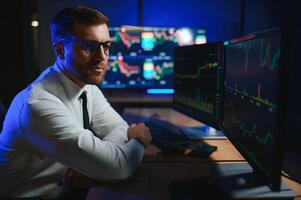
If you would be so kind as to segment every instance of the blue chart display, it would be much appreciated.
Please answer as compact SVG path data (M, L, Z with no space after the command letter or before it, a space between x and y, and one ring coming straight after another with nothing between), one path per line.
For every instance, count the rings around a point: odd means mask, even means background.
M223 43L211 43L181 47L176 48L175 53L174 85L174 102L178 107L182 107L187 109L190 115L194 114L197 119L207 124L219 129L220 122L221 100L223 77L222 61Z
M169 27L145 27L123 26L110 28L110 35L113 42L110 49L109 64L107 73L105 79L100 86L102 88L115 89L113 88L138 89L146 89L150 88L165 89L173 89L173 70L174 70L173 55L174 47L200 43L206 43L206 31L203 29L181 28Z
M280 155L276 155L280 148L279 144L280 132L279 118L281 114L279 111L280 86L282 73L281 66L281 55L283 53L281 47L281 33L279 30L261 34L250 35L237 41L233 41L229 44L225 42L225 85L223 109L223 126L227 134L226 134L245 157L255 170L261 173L270 180L275 178L275 171L279 170L279 163ZM278 171L277 178L281 177Z

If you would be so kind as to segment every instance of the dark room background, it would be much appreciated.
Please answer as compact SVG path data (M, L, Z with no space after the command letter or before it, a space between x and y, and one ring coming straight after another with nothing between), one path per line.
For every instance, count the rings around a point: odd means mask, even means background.
M175 27L188 26L201 27L207 30L208 42L222 41L229 40L247 33L277 26L289 25L292 29L291 40L291 62L290 77L288 93L288 106L286 114L286 131L287 129L286 145L290 148L300 148L301 130L301 118L300 114L301 108L300 104L301 100L300 88L301 80L299 77L301 73L299 57L301 52L299 48L301 44L300 39L301 34L300 27L300 23L301 8L295 1L289 0L179 0L130 0L126 1L122 0L112 0L108 1L102 0L10 0L5 7L1 6L1 57L1 94L0 99L7 108L14 96L29 83L36 78L41 71L54 62L54 56L50 42L49 23L53 15L57 10L67 6L80 4L97 8L110 18L110 26L131 25L156 26L177 26ZM39 27L32 27L30 24L33 19L39 20Z

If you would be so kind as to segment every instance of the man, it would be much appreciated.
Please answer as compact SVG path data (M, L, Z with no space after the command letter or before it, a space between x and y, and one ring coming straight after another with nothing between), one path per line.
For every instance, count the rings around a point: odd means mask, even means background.
M148 128L142 123L129 126L109 104L95 84L99 84L103 79L107 69L110 41L107 18L98 11L82 6L77 6L64 9L58 12L52 20L51 27L52 40L56 57L56 62L53 66L49 67L30 85L16 96L7 112L0 138L0 197L30 197L55 198L61 195L63 189L57 185L58 179L70 168L92 178L103 181L112 181L125 179L133 174L141 162L144 151L144 146L151 142L151 138Z

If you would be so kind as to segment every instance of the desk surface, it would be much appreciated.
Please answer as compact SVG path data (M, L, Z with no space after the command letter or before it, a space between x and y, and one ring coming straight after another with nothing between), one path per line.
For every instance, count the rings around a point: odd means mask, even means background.
M153 145L147 146L144 158L139 169L135 175L125 183L113 184L108 184L98 183L90 188L87 198L87 200L98 199L171 199L170 193L168 191L171 181L178 180L190 179L202 176L206 176L211 174L213 168L218 164L224 164L236 162L244 162L244 159L234 147L227 139L211 140L205 140L205 142L218 146L218 150L211 154L210 158L207 159L193 158L186 155L176 156L166 156L161 154L159 149ZM140 115L148 117L156 115L164 119L168 119L171 123L180 124L187 126L195 126L200 125L200 122L194 120L172 109L150 109L132 108L123 110L127 114L136 115ZM301 200L301 185L284 177L282 179L283 183L287 184L297 195L295 199Z

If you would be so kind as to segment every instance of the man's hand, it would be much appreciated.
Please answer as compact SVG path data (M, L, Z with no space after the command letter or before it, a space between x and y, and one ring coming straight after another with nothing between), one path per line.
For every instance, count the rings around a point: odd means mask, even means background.
M136 139L140 141L140 142L144 144L144 147L152 141L151 133L150 135L149 128L143 123L139 123L137 124L131 124L129 128L128 129L128 138L131 139Z

